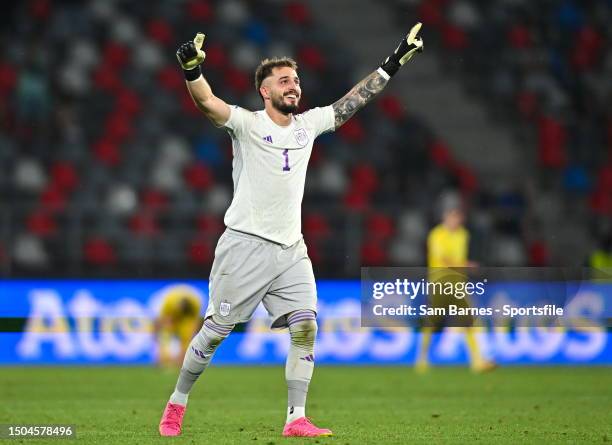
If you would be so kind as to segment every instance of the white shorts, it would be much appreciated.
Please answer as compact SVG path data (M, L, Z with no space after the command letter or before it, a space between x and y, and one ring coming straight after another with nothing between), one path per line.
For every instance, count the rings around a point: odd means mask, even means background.
M287 326L286 315L297 310L311 310L316 312L317 295L312 265L303 239L288 247L255 236L227 228L219 240L217 245L209 282L209 301L205 318L212 317L217 324L233 324L247 322L261 301L272 318L272 328L283 328Z

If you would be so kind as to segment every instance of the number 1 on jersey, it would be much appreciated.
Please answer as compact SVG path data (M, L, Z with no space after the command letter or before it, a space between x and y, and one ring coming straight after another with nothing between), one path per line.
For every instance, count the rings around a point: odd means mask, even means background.
M283 150L283 154L285 162L285 164L283 168L283 171L290 171L288 155L288 149L284 149L286 150Z

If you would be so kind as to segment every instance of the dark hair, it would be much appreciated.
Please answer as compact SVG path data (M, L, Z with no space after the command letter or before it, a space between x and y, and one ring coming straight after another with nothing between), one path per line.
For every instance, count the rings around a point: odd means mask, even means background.
M267 58L262 61L257 68L255 72L255 86L258 94L263 80L272 75L272 69L279 67L288 67L297 70L298 67L296 62L292 59L288 57L283 57L279 58L275 57L269 59Z
M185 317L188 316L193 316L197 315L197 309L193 302L186 296L180 298L179 305L179 311L180 315Z

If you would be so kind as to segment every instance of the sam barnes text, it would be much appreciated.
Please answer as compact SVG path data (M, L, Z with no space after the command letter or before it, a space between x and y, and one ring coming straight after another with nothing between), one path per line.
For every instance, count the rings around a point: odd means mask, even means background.
M464 316L468 315L473 316L489 316L498 315L507 317L528 316L563 316L564 310L556 305L550 305L521 307L517 307L506 304L500 308L480 307L463 307L451 304L446 307L429 307L428 305L422 304L417 306L403 305L387 307L382 305L374 305L372 309L375 316Z

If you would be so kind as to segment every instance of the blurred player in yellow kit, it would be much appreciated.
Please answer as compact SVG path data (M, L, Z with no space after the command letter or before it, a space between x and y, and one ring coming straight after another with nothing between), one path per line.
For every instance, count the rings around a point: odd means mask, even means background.
M174 286L163 296L158 319L156 323L156 329L159 345L159 362L161 366L176 365L181 366L186 349L194 336L202 326L201 307L201 298L188 286ZM176 337L180 342L180 355L173 354L172 345Z
M448 195L443 199L442 208L442 222L430 231L427 241L427 252L429 272L429 280L433 282L438 281L465 280L465 276L458 271L454 271L447 268L458 268L477 267L478 263L468 260L469 232L464 226L464 213L460 198ZM467 328L456 328L465 330L466 341L468 348L471 369L476 372L484 372L492 370L496 367L494 363L484 360L481 355L476 337L477 328L472 326L473 320L470 316L458 323ZM422 328L421 342L415 365L418 372L425 372L429 367L428 355L433 331L440 331L443 326L444 318L430 317L429 324ZM469 303L466 298L460 299L450 296L432 295L430 299L430 306L446 307L450 304L468 307Z

